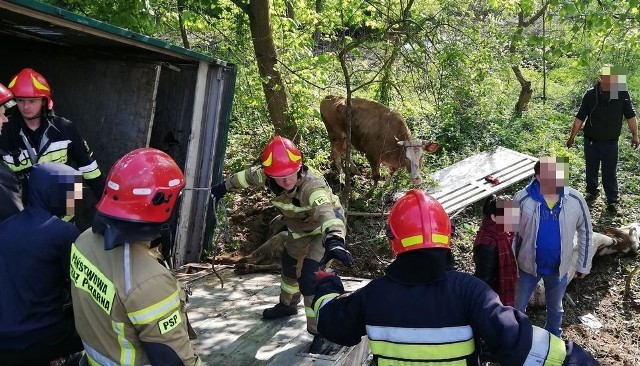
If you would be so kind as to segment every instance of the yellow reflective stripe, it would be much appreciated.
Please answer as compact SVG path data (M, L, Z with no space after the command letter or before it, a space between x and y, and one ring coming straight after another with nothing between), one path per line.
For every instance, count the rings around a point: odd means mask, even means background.
M566 350L564 342L559 338L553 335L551 335L549 354L545 363L546 366L551 366L562 365L566 357Z
M289 294L293 295L298 293L299 291L299 285L290 285L284 282L281 282L281 290Z
M523 365L524 366L544 365L547 366L559 366L563 364L566 353L564 342L544 329L533 325L533 335L531 348Z
M295 239L297 239L308 236L317 235L321 234L321 232L322 232L320 228L316 228L316 229L310 232L291 232L292 237Z
M320 188L312 192L309 197L309 203L312 207L314 205L318 206L331 203L330 195L327 193L325 189Z
M99 169L96 161L93 161L93 162L85 166L79 167L78 169L82 174L85 180L86 179L92 179L96 178L101 175L101 173Z
M82 173L84 179L94 179L100 176L101 175L101 171L98 169L94 170L94 171L86 173Z
M440 344L401 344L392 342L369 340L369 344L373 354L398 359L427 361L428 360L437 360L457 358L462 358L471 355L475 350L474 338L468 340L459 342Z
M66 215L61 218L61 219L66 222L68 222L74 218L74 215Z
M310 318L314 318L316 317L315 313L313 309L309 307L305 307L305 311L306 317Z
M310 206L306 206L300 207L294 205L290 203L285 203L277 201L271 201L273 205L283 210L288 211L296 212L296 213L308 211L312 208Z
M447 235L437 234L433 233L431 239L433 243L436 243L446 244L449 242L449 238Z
M466 366L468 365L466 360L439 361L428 361L424 362L414 361L404 361L392 359L387 359L379 357L377 361L377 366Z
M413 236L401 239L401 244L405 247L421 244L424 242L423 237L422 235L415 235L417 236Z
M249 172L249 170L247 169L237 173L238 182L242 188L246 188L249 187L249 182L248 184L247 176Z
M86 357L87 355L88 364L91 366L101 366L100 363L99 363L92 358L91 357L87 352Z
M203 364L202 363L199 357L200 356L195 356L197 357L195 366L199 366Z
M166 298L152 305L140 310L133 312L127 314L133 324L148 324L158 319L178 307L180 303L179 296L179 290L177 290Z
M330 227L335 225L336 226L344 227L344 222L341 220L337 218L333 218L335 219L330 219L326 221L322 224L320 232L323 233Z
M65 163L67 160L67 150L65 147L64 149L53 151L49 151L49 148L39 159L38 157L38 161L39 163L48 162L54 162Z
M120 365L135 365L135 356L136 350L132 343L125 338L124 323L112 322L112 328L117 335L118 343L120 346Z
M316 300L314 308L314 312L317 316L319 311L322 307L323 306L331 300L340 295L338 294L340 293L329 293L322 296Z
M71 249L70 268L70 278L76 288L81 289L89 294L95 303L104 311L110 315L115 295L115 286L99 269L83 256L73 243Z
M32 164L26 152L27 151L22 151L18 159L18 164L16 165L13 158L9 154L2 157L7 166L14 172L18 172L24 169L26 169L32 166Z

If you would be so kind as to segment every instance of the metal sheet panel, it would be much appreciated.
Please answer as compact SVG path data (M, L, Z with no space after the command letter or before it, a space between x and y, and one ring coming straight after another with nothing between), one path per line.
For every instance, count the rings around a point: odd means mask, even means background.
M439 201L447 213L451 214L494 193L502 190L513 184L532 176L533 168L537 158L499 146L492 150L474 155L432 174L431 179L439 185L428 190L429 194ZM499 179L499 184L495 184L485 180L488 175Z

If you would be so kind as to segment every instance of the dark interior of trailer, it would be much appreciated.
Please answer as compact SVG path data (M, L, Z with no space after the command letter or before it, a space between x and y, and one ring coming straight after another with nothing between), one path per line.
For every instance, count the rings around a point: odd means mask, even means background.
M74 122L94 153L102 172L106 175L113 163L126 152L148 145L169 153L184 170L185 165L193 111L194 90L198 67L197 61L189 62L146 48L142 41L139 46L116 41L114 36L97 32L91 33L54 24L48 21L2 8L0 12L0 82L7 86L11 77L24 68L30 67L42 74L50 84L55 113ZM85 206L92 207L96 198L85 189ZM86 222L79 222L80 226L89 226Z

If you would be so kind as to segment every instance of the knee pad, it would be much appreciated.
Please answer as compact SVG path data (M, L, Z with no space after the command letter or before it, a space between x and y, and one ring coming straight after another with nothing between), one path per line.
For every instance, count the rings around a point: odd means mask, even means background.
M311 296L315 294L315 285L316 283L315 278L315 274L319 269L319 262L308 258L305 258L304 260L300 278L298 280L300 291L303 296Z
M297 264L297 260L291 256L290 256L285 247L283 254L281 263L282 265L282 273L285 277L293 279L297 278L296 268Z

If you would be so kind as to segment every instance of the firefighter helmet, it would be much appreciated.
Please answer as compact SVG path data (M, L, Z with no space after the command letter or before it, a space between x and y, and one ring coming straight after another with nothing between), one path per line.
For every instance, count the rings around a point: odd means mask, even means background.
M396 255L413 250L429 248L443 248L450 249L451 224L448 216L438 201L420 190L410 190L394 204L390 211L387 227L387 234L393 254Z
M54 102L51 98L51 89L47 81L41 74L30 68L26 68L22 70L12 78L8 86L17 98L34 98L41 97L47 99L47 110L52 110Z
M163 223L170 218L178 197L185 184L185 178L181 170L171 157L162 151L151 148L140 148L127 154L117 161L109 173L103 195L96 207L99 212L105 216L126 221L150 223Z
M15 105L15 103L13 99L14 97L13 93L7 88L4 85L0 84L0 106L4 106L6 110L7 109L10 108Z
M263 151L261 160L264 173L268 176L273 177L284 177L292 174L298 171L302 164L302 154L294 144L288 139L276 135L267 145Z

